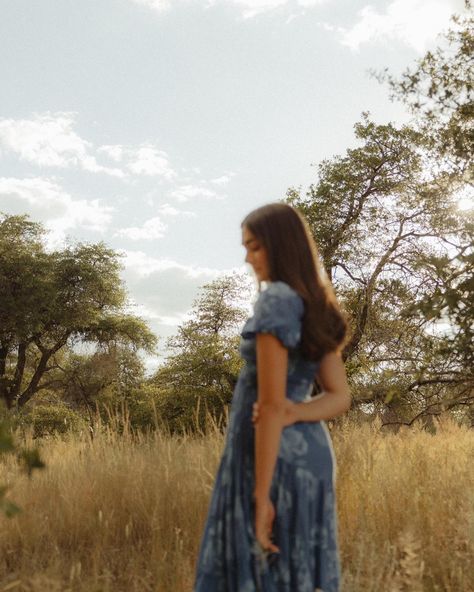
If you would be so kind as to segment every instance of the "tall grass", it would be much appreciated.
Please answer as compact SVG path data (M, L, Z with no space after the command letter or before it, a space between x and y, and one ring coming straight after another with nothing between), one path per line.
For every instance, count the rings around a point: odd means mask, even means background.
M174 435L164 432L135 435L124 417L116 419L119 430L97 426L93 440L88 433L44 440L41 448L47 469L34 473L31 480L17 472L14 459L3 458L0 465L0 481L12 484L10 496L24 511L10 520L0 515L0 592L11 590L17 592L139 592L191 592L194 568L215 473L223 445L223 435L215 425L206 436ZM380 433L380 424L351 425L348 420L333 430L332 436L337 460L337 508L344 592L473 592L474 476L472 469L474 432L445 419L438 423L435 436L416 428L394 434Z

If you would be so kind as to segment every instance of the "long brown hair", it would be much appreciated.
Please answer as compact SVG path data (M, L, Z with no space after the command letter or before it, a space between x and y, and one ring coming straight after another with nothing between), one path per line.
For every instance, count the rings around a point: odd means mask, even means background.
M339 305L333 287L321 262L318 250L306 219L298 210L285 203L276 202L267 204L250 212L241 223L241 227L245 227L261 242L267 253L270 281L284 281L302 296L305 305L303 319L301 345L301 353L305 358L317 361L328 351L341 351L349 339L349 322L346 314Z

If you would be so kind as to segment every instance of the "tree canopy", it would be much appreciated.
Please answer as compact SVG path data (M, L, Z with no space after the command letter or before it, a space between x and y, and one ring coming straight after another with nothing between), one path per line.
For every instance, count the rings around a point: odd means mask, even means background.
M103 244L79 244L56 251L46 252L42 241L45 231L41 225L30 221L27 216L1 215L0 222L0 395L8 407L24 405L40 390L48 387L48 374L55 368L54 355L67 345L71 346L79 342L91 342L103 347L117 342L128 347L153 352L157 339L143 320L125 312L126 292L119 275L120 265L119 256Z
M417 61L415 67L409 68L399 77L388 74L387 70L379 78L388 80L392 98L400 100L405 103L416 117L417 125L424 128L431 145L464 169L466 176L472 183L472 165L474 153L474 136L473 132L474 104L473 84L474 78L474 21L472 13L472 1L466 0L465 5L467 12L464 16L453 15L450 27L443 34L437 47Z
M430 310L441 310L435 301L439 292L442 278L458 278L450 289L458 294L469 287L471 281L464 271L457 277L453 261L450 268L437 262L446 262L455 243L468 257L473 218L458 209L456 190L444 172L439 170L432 161L424 133L409 126L376 125L366 112L354 128L360 146L319 164L317 179L304 194L300 188L288 189L287 201L306 216L319 248L323 264L352 320L352 338L343 354L348 366L354 391L354 407L368 406L382 411L397 410L398 420L411 421L416 417L439 410L443 404L459 407L472 401L473 374L468 359L465 323L472 322L472 314L461 324L453 317L439 319L451 323L447 335Z
M241 306L242 298L250 291L242 276L235 274L222 277L202 286L201 293L194 302L189 319L180 325L176 335L168 339L168 345L172 353L150 381L161 392L158 398L161 414L173 429L198 427L205 429L205 414L207 409L216 419L225 417L226 408L231 400L233 391L241 365L238 348L240 337L237 330L249 314ZM199 417L194 418L194 412L200 402Z

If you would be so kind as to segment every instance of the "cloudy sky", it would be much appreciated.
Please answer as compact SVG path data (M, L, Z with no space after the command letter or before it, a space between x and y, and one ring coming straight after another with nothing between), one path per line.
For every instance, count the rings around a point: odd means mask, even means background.
M240 231L240 221L252 208L283 198L288 187L307 187L314 179L314 164L354 146L352 126L367 109L377 122L408 120L402 105L390 102L387 89L368 75L368 70L388 68L396 75L436 43L436 34L448 26L451 13L462 11L463 0L247 0L1 0L0 12L0 212L12 214L26 213L47 227L49 248L60 248L66 239L104 242L123 254L125 279L135 313L142 315L161 338L159 353L164 356L166 339L186 317L201 285L235 269L251 274L245 263ZM150 369L163 359L146 360Z

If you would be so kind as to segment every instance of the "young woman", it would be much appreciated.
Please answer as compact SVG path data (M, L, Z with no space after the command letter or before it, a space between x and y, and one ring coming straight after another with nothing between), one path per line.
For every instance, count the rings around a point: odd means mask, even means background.
M259 295L254 307L254 314L246 322L241 332L240 353L245 361L233 394L223 453L217 473L197 562L193 592L339 592L340 578L335 490L336 464L331 439L324 420L343 414L350 407L350 393L341 354L348 337L348 323L338 304L332 287L320 263L317 249L306 221L297 210L283 203L272 203L252 211L242 222L242 242L247 252L245 261L251 265L258 281ZM315 378L323 390L318 396L310 398Z

